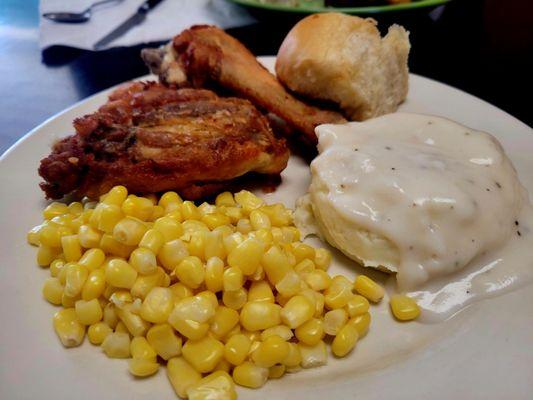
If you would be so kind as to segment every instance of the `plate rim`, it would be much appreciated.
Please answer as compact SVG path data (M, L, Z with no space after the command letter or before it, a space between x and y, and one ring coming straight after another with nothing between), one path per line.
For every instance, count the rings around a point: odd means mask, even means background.
M241 6L253 8L259 10L283 12L294 14L306 14L330 12L340 12L352 14L369 14L388 13L398 11L403 11L431 7L435 7L449 3L452 0L422 0L405 3L374 6L344 7L309 6L309 7L286 6L278 4L265 3L261 3L256 0L227 0Z

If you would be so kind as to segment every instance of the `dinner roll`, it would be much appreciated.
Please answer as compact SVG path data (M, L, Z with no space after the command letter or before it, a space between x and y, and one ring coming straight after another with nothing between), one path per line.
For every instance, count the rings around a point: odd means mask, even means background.
M405 100L408 89L408 70L407 61L410 48L408 33L403 27L396 25L390 27L386 36L382 38L376 26L376 21L370 18L365 19L338 13L313 14L298 22L289 33L279 49L276 65L277 76L288 88L299 94L315 99L331 101L339 105L348 117L353 120L363 120L395 111L400 103Z

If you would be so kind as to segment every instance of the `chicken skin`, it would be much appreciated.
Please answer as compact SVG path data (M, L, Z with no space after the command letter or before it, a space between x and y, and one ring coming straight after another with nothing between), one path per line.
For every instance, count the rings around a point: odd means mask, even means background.
M171 89L153 82L135 82L120 87L109 96L109 101L96 112L74 120L76 133L56 143L51 154L40 162L39 174L45 179L40 185L48 198L57 199L69 194L96 198L118 184L126 186L130 192L138 194L174 190L186 199L198 199L232 187L239 178L250 172L277 177L287 164L289 153L285 140L275 137L267 119L247 100L235 98L221 98L209 90L189 89Z
M160 49L144 49L141 55L154 74L158 74L162 83L179 87L221 87L228 90L237 96L245 98L261 109L272 113L284 121L295 130L303 133L306 142L316 144L317 140L314 129L318 124L347 122L342 116L335 112L322 110L308 105L292 96L269 71L258 62L255 57L244 45L217 27L198 25L186 30L174 38L172 42Z

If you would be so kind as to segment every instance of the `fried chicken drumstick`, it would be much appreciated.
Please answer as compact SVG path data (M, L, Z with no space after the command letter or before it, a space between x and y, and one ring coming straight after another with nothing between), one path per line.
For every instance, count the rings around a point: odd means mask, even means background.
M171 89L156 83L134 82L119 88L109 96L109 101L96 112L74 120L75 134L56 143L51 154L40 162L39 174L46 180L40 185L48 198L57 199L71 193L80 196L86 195L95 198L117 184L125 185L129 191L136 193L150 193L173 189L185 198L195 199L207 196L232 186L236 178L251 171L268 175L278 175L286 166L289 154L284 140L275 137L266 118L247 100L232 98L221 98L211 91L195 89Z
M329 123L346 122L340 114L307 105L291 95L266 68L259 64L255 57L244 45L217 27L200 25L191 27L175 37L171 43L160 49L144 49L141 55L154 74L159 75L161 81L167 85L201 87L219 86L229 90L239 97L247 98L258 107L274 114L298 131L303 133L308 142L314 144L318 141L313 130L318 124Z

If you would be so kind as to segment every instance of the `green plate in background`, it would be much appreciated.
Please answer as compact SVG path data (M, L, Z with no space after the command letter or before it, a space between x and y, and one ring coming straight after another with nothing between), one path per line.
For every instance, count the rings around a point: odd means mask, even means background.
M449 2L451 0L414 0L409 3L405 3L392 5L363 6L357 7L324 7L324 0L300 0L301 5L295 6L269 3L265 3L258 0L228 0L234 3L247 7L272 11L306 14L333 11L337 11L350 14L372 14L423 8L428 7L435 7Z

